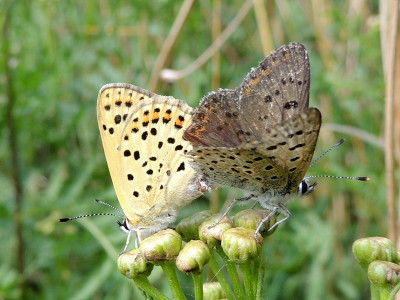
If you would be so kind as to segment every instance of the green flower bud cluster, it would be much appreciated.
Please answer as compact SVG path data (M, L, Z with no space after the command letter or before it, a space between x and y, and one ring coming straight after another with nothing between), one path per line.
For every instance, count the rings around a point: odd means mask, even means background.
M367 273L371 287L371 300L380 300L393 299L400 287L400 278L399 251L391 240L383 237L372 237L368 238L363 238L355 241L352 248L354 257Z
M187 299L179 283L176 268L185 274L190 274L193 278L195 299L261 299L262 267L263 239L272 233L267 230L276 222L274 218L262 227L259 233L254 232L261 222L270 213L265 210L250 210L241 211L232 220L227 217L221 218L220 214L214 215L209 211L203 211L184 219L177 225L176 230L169 229L158 232L142 241L139 248L121 254L118 260L119 271L128 278L133 280L146 295L158 299L169 299L152 285L147 278L150 274L154 265L161 267L167 279L173 293L174 299ZM206 267L211 280L206 279L203 273ZM186 243L182 248L182 239Z

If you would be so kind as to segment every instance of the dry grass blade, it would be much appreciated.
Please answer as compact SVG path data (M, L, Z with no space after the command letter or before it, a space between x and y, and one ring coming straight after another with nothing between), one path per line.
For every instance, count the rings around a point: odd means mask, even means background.
M395 143L395 129L398 128L398 118L394 118L399 105L400 97L400 55L398 51L400 45L399 26L399 1L390 1L388 10L382 10L381 13L387 12L388 18L381 18L381 20L386 20L387 24L383 25L383 29L389 30L381 34L385 37L383 40L386 44L382 46L385 51L382 56L386 58L385 64L386 68L386 95L385 118L385 155L386 177L388 216L388 237L393 240L397 245L398 239L397 233L399 224L398 224L396 196L395 169L395 155L394 151L396 146Z
M181 32L186 21L193 7L195 0L186 0L183 4L177 16L167 38L164 43L159 55L153 68L152 73L150 80L149 89L152 91L157 91L158 86L160 82L160 71L164 68L170 63L171 57L172 52Z
M263 51L265 55L269 54L274 49L273 44L273 40L271 34L271 30L269 24L268 16L264 1L262 0L254 0L254 10L258 26L258 32L260 37L260 41L262 45Z
M238 13L232 21L222 33L205 52L190 65L184 69L180 70L176 70L166 69L162 71L160 75L163 80L170 81L176 81L182 78L187 76L192 73L199 68L211 58L215 52L219 50L226 41L237 28L241 23L248 13L253 4L253 0L248 0L243 4Z

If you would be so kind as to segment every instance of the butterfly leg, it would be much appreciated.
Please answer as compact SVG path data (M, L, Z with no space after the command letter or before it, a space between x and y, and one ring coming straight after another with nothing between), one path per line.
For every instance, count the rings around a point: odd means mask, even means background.
M271 227L268 229L268 233L269 232L273 230L278 226L286 221L291 215L290 211L283 205L282 204L278 204L278 206L273 205L269 203L272 208L272 209L269 215L261 221L255 232L254 238L258 241L257 235L260 231L263 225L269 221L275 214L284 213L282 214L286 216L285 217L277 222Z
M132 232L132 230L129 230L125 246L122 253L121 254L126 252L127 248L129 244ZM135 242L136 244L136 241Z
M250 200L252 198L256 197L256 196L252 194L246 197L235 199L231 202L225 211L218 220L218 221L213 224L210 227L209 225L209 229L215 226L220 223L221 220L227 215L234 205L235 203L239 201L242 202Z
M257 242L259 242L257 235L260 231L265 223L267 223L277 212L279 208L277 206L273 205L273 207L271 204L272 209L269 215L263 219L262 220L258 226L255 232L254 236ZM271 229L267 230L270 231Z
M283 205L282 204L278 204L279 208L276 208L280 211L278 212L284 213L282 214L286 216L285 217L274 224L268 231L271 231L278 226L286 221L291 215L290 211Z

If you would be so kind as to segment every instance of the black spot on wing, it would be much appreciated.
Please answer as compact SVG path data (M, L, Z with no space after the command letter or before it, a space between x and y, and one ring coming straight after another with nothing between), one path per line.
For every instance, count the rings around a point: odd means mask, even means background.
M185 169L185 164L183 161L179 166L177 170L179 172L180 171L184 171Z

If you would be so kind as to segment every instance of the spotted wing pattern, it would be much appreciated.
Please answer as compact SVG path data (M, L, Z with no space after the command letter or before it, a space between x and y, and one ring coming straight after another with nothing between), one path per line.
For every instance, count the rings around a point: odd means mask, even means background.
M203 193L205 188L196 172L188 163L188 158L183 155L192 149L191 143L182 139L184 129L188 127L192 119L193 109L182 101L169 97L157 95L132 85L119 83L105 85L99 92L97 108L98 120L103 145L111 176L117 196L129 224L133 229L151 228L155 230L165 227L175 220L178 209Z
M321 123L321 115L318 109L310 108L304 112L294 116L283 123L269 129L263 136L261 140L242 144L236 148L220 147L199 147L187 153L194 158L193 166L208 177L211 181L223 185L236 187L258 194L270 194L269 200L273 201L273 196L282 196L296 192L300 183L309 167L315 148Z

